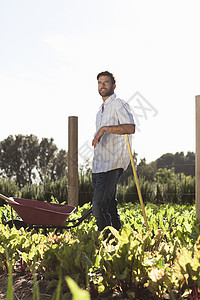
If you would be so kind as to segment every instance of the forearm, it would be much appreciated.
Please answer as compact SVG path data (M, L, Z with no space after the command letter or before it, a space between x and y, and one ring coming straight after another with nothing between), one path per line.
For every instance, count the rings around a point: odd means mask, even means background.
M105 126L101 127L97 133L96 134L92 142L92 144L94 147L95 148L96 146L100 141L105 132L107 132L113 134L117 134L121 135L126 134L133 134L135 131L135 125L133 124L118 124L120 125L115 125Z
M103 126L102 129L105 133L106 132L114 134L121 134L119 135L128 134L134 134L135 132L135 125L133 124L121 124L117 125Z

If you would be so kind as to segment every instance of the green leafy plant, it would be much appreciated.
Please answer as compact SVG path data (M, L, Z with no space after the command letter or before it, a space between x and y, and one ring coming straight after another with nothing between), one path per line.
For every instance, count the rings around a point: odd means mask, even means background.
M55 288L54 300L60 290L60 298L69 290L64 277L70 277L83 289L89 291L92 296L103 295L116 291L130 298L147 299L155 298L162 299L166 296L171 299L180 299L186 295L190 297L199 296L200 260L200 231L199 220L195 220L195 205L163 204L157 205L149 203L145 206L149 229L149 233L146 230L140 204L127 203L119 208L122 224L122 228L119 232L110 227L110 235L105 239L104 232L98 233L95 220L92 214L78 226L65 231L59 234L52 228L45 236L42 231L38 232L21 228L20 230L0 224L0 271L9 272L9 263L6 255L12 259L12 270L16 268L22 272L34 277L34 297L38 299L38 293L36 278L41 276L46 283L48 289ZM81 207L69 219L76 219L83 215L90 207L89 203ZM9 209L2 207L1 211L5 217L10 213Z
M66 277L66 281L68 285L73 296L73 300L78 300L82 299L86 300L90 300L90 295L87 291L80 289L74 280L69 277Z
M7 300L13 300L13 293L12 286L13 288L12 277L12 259L9 258L11 257L9 257L7 249L5 249L6 255L7 264L8 268L8 278L7 293Z
M186 293L186 292L195 299L199 299L200 295L200 236L199 236L194 246L191 250L184 247L182 248L180 253L178 253L176 258L174 262L174 266L173 269L175 280L177 280L180 287L180 293Z

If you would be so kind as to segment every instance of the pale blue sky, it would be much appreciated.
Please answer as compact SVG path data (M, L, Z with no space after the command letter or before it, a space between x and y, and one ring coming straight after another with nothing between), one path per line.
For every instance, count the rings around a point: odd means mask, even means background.
M165 1L159 0L143 0L139 1L131 0L83 0L68 1L36 0L0 0L0 86L1 120L0 140L4 139L11 134L34 134L39 137L53 137L57 146L67 150L68 137L68 116L74 115L79 117L79 148L83 149L85 144L89 149L95 128L95 117L97 110L101 103L101 99L97 91L97 83L96 76L100 71L107 70L114 73L117 81L116 93L121 98L128 101L135 112L139 129L133 137L133 148L138 154L139 158L145 157L149 162L168 152L195 151L195 95L200 94L200 61L199 57L200 49L200 42L199 38L200 26L199 18L200 4L199 0L172 0ZM138 92L147 100L149 109L145 117L138 108L137 98L129 99Z

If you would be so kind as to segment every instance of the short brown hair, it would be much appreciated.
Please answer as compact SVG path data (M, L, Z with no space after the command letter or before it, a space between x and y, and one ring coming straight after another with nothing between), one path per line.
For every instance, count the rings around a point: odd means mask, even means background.
M114 77L113 74L107 71L104 71L100 73L97 75L97 79L98 81L99 77L104 76L109 76L111 78L112 84L115 84L116 82Z

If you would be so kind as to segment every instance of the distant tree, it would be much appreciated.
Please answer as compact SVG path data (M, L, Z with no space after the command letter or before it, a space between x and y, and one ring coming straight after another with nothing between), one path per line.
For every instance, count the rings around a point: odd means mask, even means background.
M169 169L174 168L176 174L185 173L183 174L188 175L195 176L195 154L192 152L188 152L186 156L185 157L184 152L177 152L174 154L168 153L163 155L159 158L156 160L157 164L157 169L163 168Z
M191 175L193 178L195 175L195 153L193 152L187 152L185 163L185 166L184 171L185 175Z
M40 142L39 149L39 154L38 161L37 170L39 174L41 181L43 181L45 177L46 176L50 175L52 180L55 164L55 159L56 153L58 149L56 145L54 144L53 139L54 138L49 139L45 138L42 138L42 141Z
M39 142L37 137L33 135L29 135L31 136L24 136L23 141L23 149L22 149L24 165L26 166L27 178L27 182L32 183L32 180L36 178L36 170L37 162L39 151Z
M1 175L10 179L14 179L20 186L24 186L28 182L32 183L33 170L36 166L38 153L38 138L32 135L28 136L18 135L15 138L11 135L6 139L0 143L0 163Z
M174 161L175 173L184 173L185 161L185 159L184 152L178 152L176 153L175 153L174 157Z
M21 164L19 163L21 162L17 161L19 154L16 148L16 143L15 145L14 139L12 135L10 135L10 136L0 143L0 163L1 175L10 179L14 176L16 176L19 168L17 167Z
M151 181L153 181L155 177L157 169L156 166L156 162L152 162L148 164L146 164L146 160L147 159L143 158L138 165L137 168L138 177L142 177L146 180Z
M18 183L19 187L22 187L28 183L32 183L38 174L42 182L47 175L52 180L58 179L62 177L66 174L67 170L67 152L63 150L58 151L57 147L54 143L52 139L43 138L40 144L37 137L33 135L26 136L20 135L16 135L14 138L11 134L9 137L4 140L0 142L0 176L4 178L8 178L14 180Z
M157 169L163 168L172 169L170 168L174 167L174 155L170 153L166 153L156 160L157 162Z
M51 177L53 180L62 178L63 177L67 174L68 158L67 152L65 150L61 149L56 156L54 160L53 167L51 173L52 173Z

